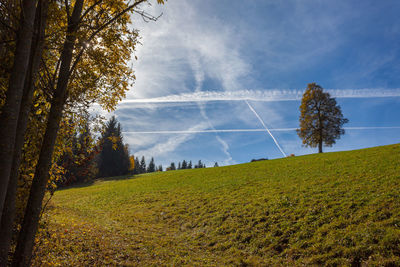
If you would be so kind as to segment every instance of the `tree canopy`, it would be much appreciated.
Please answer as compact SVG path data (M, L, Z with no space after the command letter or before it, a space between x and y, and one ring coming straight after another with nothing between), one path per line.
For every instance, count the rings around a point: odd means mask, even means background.
M302 141L305 146L314 147L318 147L320 153L322 153L322 149L323 145L328 146L335 144L335 140L340 138L345 132L342 126L349 121L345 117L344 119L340 106L337 104L335 99L331 97L329 93L323 91L323 88L315 83L310 83L303 95L300 107L300 127L297 132Z

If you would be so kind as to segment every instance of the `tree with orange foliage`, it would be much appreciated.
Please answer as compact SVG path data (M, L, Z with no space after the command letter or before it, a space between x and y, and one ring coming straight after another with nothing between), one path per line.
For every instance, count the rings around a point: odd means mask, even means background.
M331 146L335 144L335 140L340 138L345 132L342 126L349 121L345 118L344 118L339 105L337 105L336 100L331 97L329 93L323 91L323 88L315 83L310 83L303 95L300 107L300 129L297 129L298 136L302 139L305 146L314 147L318 147L318 152L322 153L322 145Z

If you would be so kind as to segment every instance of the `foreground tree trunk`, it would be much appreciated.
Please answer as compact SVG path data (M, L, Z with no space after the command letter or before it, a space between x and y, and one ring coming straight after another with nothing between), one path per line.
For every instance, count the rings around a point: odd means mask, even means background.
M49 176L49 171L51 166L52 156L59 126L62 117L62 113L66 97L67 87L70 75L70 69L73 55L73 51L76 40L76 33L78 29L78 25L83 6L83 0L76 0L74 8L68 26L66 38L61 56L61 63L59 76L50 111L45 134L40 153L38 164L36 168L35 175L32 184L21 230L19 234L18 241L12 264L14 266L28 266L30 263L34 244L34 240L37 230L38 222L42 206L42 202L45 192Z
M35 19L34 34L31 46L30 59L26 76L23 95L19 113L17 130L16 135L12 166L8 186L6 198L3 209L1 220L0 237L1 235L0 248L0 266L4 266L7 264L11 241L16 210L15 206L17 186L19 174L19 169L22 153L22 149L24 142L24 136L26 131L33 94L34 90L34 86L39 68L40 64L41 56L44 44L44 38L48 6L48 0L40 0L37 9Z
M319 141L318 147L319 151L319 153L323 153L322 146L322 141L323 140Z
M2 215L12 164L12 156L14 151L15 137L17 128L18 118L20 108L24 85L30 54L31 43L32 41L33 29L36 7L36 0L24 0L21 13L20 26L17 35L17 43L14 58L14 63L12 69L7 92L6 95L6 100L0 115L0 199L0 212Z

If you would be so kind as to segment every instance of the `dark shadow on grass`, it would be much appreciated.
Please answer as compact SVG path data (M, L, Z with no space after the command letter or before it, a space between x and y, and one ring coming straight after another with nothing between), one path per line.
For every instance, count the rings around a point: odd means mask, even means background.
M97 178L93 180L85 182L78 183L63 187L57 188L57 192L58 191L75 188L81 188L90 186L96 183L96 182L109 181L124 180L136 178L138 175L129 174L127 175L117 176L109 177L105 177Z

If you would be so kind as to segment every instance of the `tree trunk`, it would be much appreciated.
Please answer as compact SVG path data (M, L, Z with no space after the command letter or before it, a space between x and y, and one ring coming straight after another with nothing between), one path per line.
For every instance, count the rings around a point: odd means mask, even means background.
M48 181L54 147L65 101L68 82L70 75L70 70L76 37L76 33L83 5L83 0L77 0L69 22L66 38L61 56L61 63L59 76L55 92L53 97L45 134L40 153L39 158L31 188L22 226L21 230L19 234L18 241L12 264L14 266L29 266L31 259L35 236L37 231L38 222L42 206L42 203Z
M1 220L0 236L2 237L0 244L0 266L6 266L8 259L8 254L10 250L15 214L15 209L16 193L19 174L19 169L24 141L24 137L26 130L34 90L34 86L39 68L40 64L41 56L44 44L44 38L48 6L48 0L40 0L36 11L33 40L31 46L30 59L27 73L25 81L24 90L18 119L18 123L15 141L13 160L6 198L3 209Z
M318 124L319 130L318 128L319 134L318 149L318 153L323 153L322 149L323 139L323 131L322 120L321 116L320 107L318 107L318 118L319 126Z
M0 172L0 214L2 214L5 199L12 165L12 156L14 151L15 137L24 85L30 55L30 51L32 39L33 29L36 7L36 0L24 0L21 13L20 26L17 35L17 43L14 58L14 63L13 65L6 95L6 100L0 115Z

